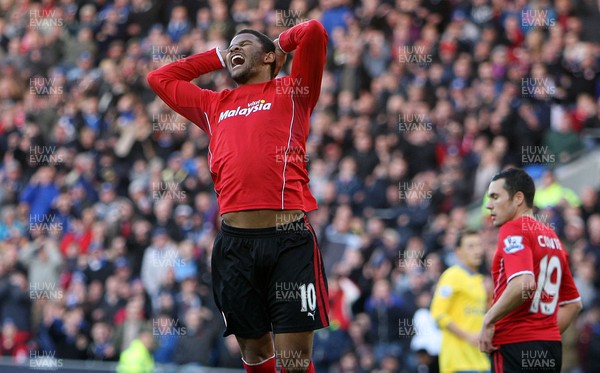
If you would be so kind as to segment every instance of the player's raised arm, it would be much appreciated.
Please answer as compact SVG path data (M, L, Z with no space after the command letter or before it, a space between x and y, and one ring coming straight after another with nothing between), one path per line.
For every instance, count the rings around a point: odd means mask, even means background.
M292 63L291 76L295 83L308 88L308 93L309 105L312 109L315 106L320 94L321 82L326 59L326 53L328 38L327 34L321 23L315 20L311 20L306 22L299 24L281 33L278 39L279 45L284 53L290 53L295 50L294 58Z
M196 124L206 132L210 134L207 112L217 93L212 91L201 88L190 82L194 79L204 74L224 68L225 64L222 54L219 50L213 49L171 63L149 73L147 77L150 86L157 95L174 110Z

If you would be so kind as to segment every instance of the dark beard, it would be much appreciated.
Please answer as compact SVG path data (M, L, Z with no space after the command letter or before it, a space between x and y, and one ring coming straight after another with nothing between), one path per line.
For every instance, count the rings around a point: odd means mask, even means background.
M232 77L233 80L239 85L245 84L252 76L252 72L251 69L246 69L244 72L235 78Z

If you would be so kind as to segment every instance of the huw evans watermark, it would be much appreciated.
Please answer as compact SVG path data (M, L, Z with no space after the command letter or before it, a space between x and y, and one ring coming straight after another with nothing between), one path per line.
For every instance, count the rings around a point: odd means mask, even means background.
M422 66L426 66L430 65L433 61L433 57L431 53L427 53L425 46L400 46L398 52L398 62L402 64L412 64Z
M301 301L303 294L301 288L305 289L306 287L305 283L293 282L275 282L275 298L278 302Z
M292 27L301 23L307 22L310 19L304 17L303 13L299 10L293 10L287 9L289 10L275 10L275 25L278 27L285 27L287 28Z
M521 227L523 231L537 232L542 229L549 228L556 232L557 226L556 222L550 219L550 216L546 214L534 214L533 219L521 219Z
M31 214L29 220L29 230L54 231L62 231L64 227L63 226L63 222L57 218L56 214Z
M42 76L35 76L30 78L29 83L29 93L34 94L39 96L56 95L62 95L64 92L64 88L57 78L50 78Z
M177 319L161 317L152 319L152 331L153 335L158 336L183 336L187 335L187 328Z
M308 162L309 160L308 156L305 151L302 147L294 146L276 146L275 151L275 159L276 163L280 163L285 164L285 163L304 164Z
M33 166L40 165L56 165L61 164L65 162L65 155L58 151L56 146L41 146L37 145L35 146L30 146L29 153L29 164Z
M414 250L407 250L399 252L399 256L398 265L401 268L415 268L413 267L425 268L431 266L434 261L430 258L426 258L424 251Z
M533 28L548 29L555 26L557 22L556 14L548 10L538 9L523 9L521 12L521 26L525 28Z
M557 367L557 363L556 358L553 357L548 350L526 350L521 351L521 371L531 371L552 369Z
M433 124L429 117L425 114L399 114L399 122L398 129L400 133L419 131L433 131Z
M163 199L176 200L184 200L188 197L186 191L181 189L181 184L176 182L153 182L151 186L152 194L152 199L157 200Z
M304 214L295 215L297 214L283 213L278 213L275 217L275 225L276 231L286 231L291 232L308 230L308 227L306 223L303 218Z
M56 351L30 351L29 358L29 368L36 370L56 370L63 367L63 359L56 359Z
M184 266L187 264L185 259L181 258L177 252L172 250L163 250L161 251L154 251L154 254L152 256L152 265L155 267L179 267Z
M295 350L277 349L275 352L276 362L276 367L278 372L282 366L289 370L307 369L309 367L311 359L304 356L300 350Z
M180 52L179 46L175 45L153 45L151 53L153 63L154 62L169 63L177 61L186 57L186 55Z
M521 153L521 163L524 165L553 165L557 163L557 158L555 154L550 151L548 146L522 146Z
M537 98L542 99L554 97L556 94L556 90L557 88L553 80L546 78L522 78L521 83L521 96L524 98Z
M177 114L163 113L165 114L152 114L152 128L153 132L185 132L187 128L187 122L183 121L183 117Z
M51 282L33 282L29 284L29 292L31 300L38 300L42 299L49 300L59 300L63 298L64 294L63 290L55 283Z
M411 316L411 318L399 318L399 336L402 337L423 336L427 336L431 335L432 331L431 329L421 327L415 324L414 320Z
M56 9L51 10L47 9L29 10L29 26L32 28L39 29L60 28L64 26L65 22L63 18L59 16L59 14Z
M280 95L290 96L299 97L297 96L304 97L309 96L310 92L310 88L307 84L302 84L302 79L299 77L293 77L289 76L291 77L287 77L275 80L276 90L275 94Z
M432 190L423 182L399 182L399 200L416 199L432 199Z

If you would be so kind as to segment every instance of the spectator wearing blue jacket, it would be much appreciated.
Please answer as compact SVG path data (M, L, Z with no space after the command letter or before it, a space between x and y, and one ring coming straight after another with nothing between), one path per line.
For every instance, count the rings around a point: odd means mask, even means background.
M59 190L57 186L54 182L55 171L54 168L47 166L43 166L33 175L30 182L25 188L21 194L20 198L20 202L26 204L29 208L30 220L42 221L50 218L47 215L52 207L54 200L59 194Z

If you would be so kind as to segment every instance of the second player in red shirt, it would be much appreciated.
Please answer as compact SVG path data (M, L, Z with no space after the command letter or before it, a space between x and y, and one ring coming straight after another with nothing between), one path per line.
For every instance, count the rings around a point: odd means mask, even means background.
M568 256L556 234L551 228L535 219L533 215L533 200L535 193L535 183L525 171L518 169L509 169L494 176L488 190L489 201L486 207L490 210L492 222L500 228L497 246L492 265L494 288L493 305L485 316L480 341L480 350L492 354L493 372L521 372L530 370L538 372L560 372L562 360L561 333L568 327L583 306L569 267Z

